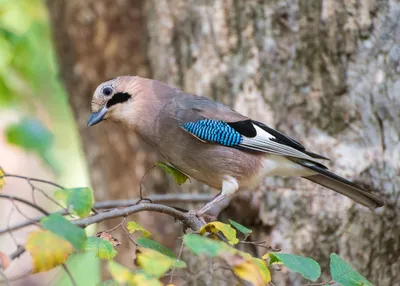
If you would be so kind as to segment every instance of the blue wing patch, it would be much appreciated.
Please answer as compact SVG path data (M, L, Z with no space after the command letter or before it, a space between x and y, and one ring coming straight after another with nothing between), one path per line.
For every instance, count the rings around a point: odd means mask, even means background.
M239 145L243 139L242 135L230 126L225 122L217 120L204 119L194 122L189 122L182 125L184 129L202 140L214 142L226 146L231 147Z

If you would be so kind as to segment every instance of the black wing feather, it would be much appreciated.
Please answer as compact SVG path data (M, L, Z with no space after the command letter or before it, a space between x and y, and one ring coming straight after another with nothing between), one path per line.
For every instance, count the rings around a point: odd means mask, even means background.
M312 152L306 151L305 147L299 142L289 137L274 129L273 129L262 123L254 120L251 120L253 124L254 124L261 128L275 137L275 139L270 139L280 144L286 145L298 150L308 155L313 158L326 160L330 160L330 159L320 155Z

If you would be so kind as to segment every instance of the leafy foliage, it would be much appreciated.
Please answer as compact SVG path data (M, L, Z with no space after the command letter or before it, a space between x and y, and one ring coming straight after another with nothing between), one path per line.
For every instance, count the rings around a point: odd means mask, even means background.
M29 234L26 241L25 246L26 249L30 254L33 260L33 273L47 271L55 267L64 263L67 259L69 255L73 252L73 248L71 244L67 241L63 239L49 231L34 231Z
M276 263L282 263L289 269L295 272L300 273L303 277L312 281L316 281L321 274L321 270L319 264L315 261L313 259L292 254L280 253L275 252L271 252L269 255L271 264Z
M108 261L108 269L110 273L114 280L119 284L116 285L136 285L157 286L161 286L163 285L160 281L153 277L147 275L143 272L132 273L131 271L119 264L113 261ZM108 283L104 285L109 285ZM115 285L114 283L110 285Z
M175 182L179 185L180 185L186 182L186 181L189 177L173 167L169 165L164 164L164 163L159 162L155 164L157 165L156 166L161 168L167 173L171 174L174 178Z
M153 240L143 237L139 237L137 241L137 242L140 246L144 248L148 248L154 250L167 256L172 258L176 258L176 256L171 250L164 246L160 244Z
M250 235L252 232L252 230L234 221L229 219L229 223L236 228L239 232L243 233L246 237Z
M230 225L226 224L216 221L209 223L205 225L200 229L199 233L203 235L207 232L214 234L221 233L225 236L230 244L234 245L238 243L239 241L236 236L236 232Z
M39 155L46 163L55 168L56 168L55 164L51 158L50 151L54 141L54 136L39 120L26 118L16 123L8 126L5 131L6 139L8 143L22 148L27 151L33 152Z
M117 252L114 248L111 242L105 239L98 237L90 237L86 240L85 251L94 251L96 254L96 256L102 259L107 260L113 259L116 256Z
M119 264L113 261L109 261L108 264L108 269L111 275L116 282L122 285L132 285L134 282L134 275L131 271Z
M333 252L330 256L330 270L333 280L343 285L348 286L361 286L365 285L368 286L372 286L372 284L354 269L351 265Z
M52 214L47 217L43 218L40 223L42 227L46 229L63 238L67 241L73 246L75 250L80 251L84 250L86 242L86 234L84 230L76 226L67 220L59 214Z
M185 268L186 264L182 261L177 261L177 259L172 258L157 251L149 248L140 248L140 252L137 256L137 260L139 265L147 275L159 278L165 274L170 268L174 267L181 268Z
M185 244L194 254L199 255L204 254L211 257L215 257L224 251L228 251L229 250L229 246L221 242L210 239L196 234L188 234L183 237L183 240Z
M93 190L87 186L82 188L78 188L62 189L58 190L54 193L54 197L64 203L65 205L72 213L77 215L82 218L87 217L90 213L93 206L94 202Z
M127 223L127 228L130 233L139 232L141 232L145 238L151 236L151 233L137 223L133 221Z

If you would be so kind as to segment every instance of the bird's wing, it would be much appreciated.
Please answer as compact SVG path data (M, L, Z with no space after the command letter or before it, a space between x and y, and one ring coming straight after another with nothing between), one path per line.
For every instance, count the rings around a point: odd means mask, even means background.
M182 128L203 142L210 142L247 151L255 151L290 157L315 162L315 159L328 159L324 157L307 151L300 143L269 127L262 123L250 119L228 108L223 105L202 97L196 99L189 99L183 104L178 109L176 113L178 121Z

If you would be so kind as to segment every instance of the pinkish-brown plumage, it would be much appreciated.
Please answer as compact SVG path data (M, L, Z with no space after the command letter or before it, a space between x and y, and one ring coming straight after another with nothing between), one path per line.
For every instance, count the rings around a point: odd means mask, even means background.
M103 83L97 88L93 96L92 107L93 113L88 125L93 125L104 119L112 119L132 129L164 156L166 162L193 178L217 189L222 189L222 196L229 196L239 188L251 188L258 185L265 176L296 176L303 177L341 193L364 205L373 208L384 204L379 198L348 181L330 172L315 159L327 159L319 155L309 152L298 142L261 123L250 119L221 104L204 97L190 94L157 81L138 77L122 76ZM189 131L185 124L200 122L207 123L204 130ZM215 134L224 130L223 136L234 136L241 139L233 145L229 145L231 141L217 138Z

